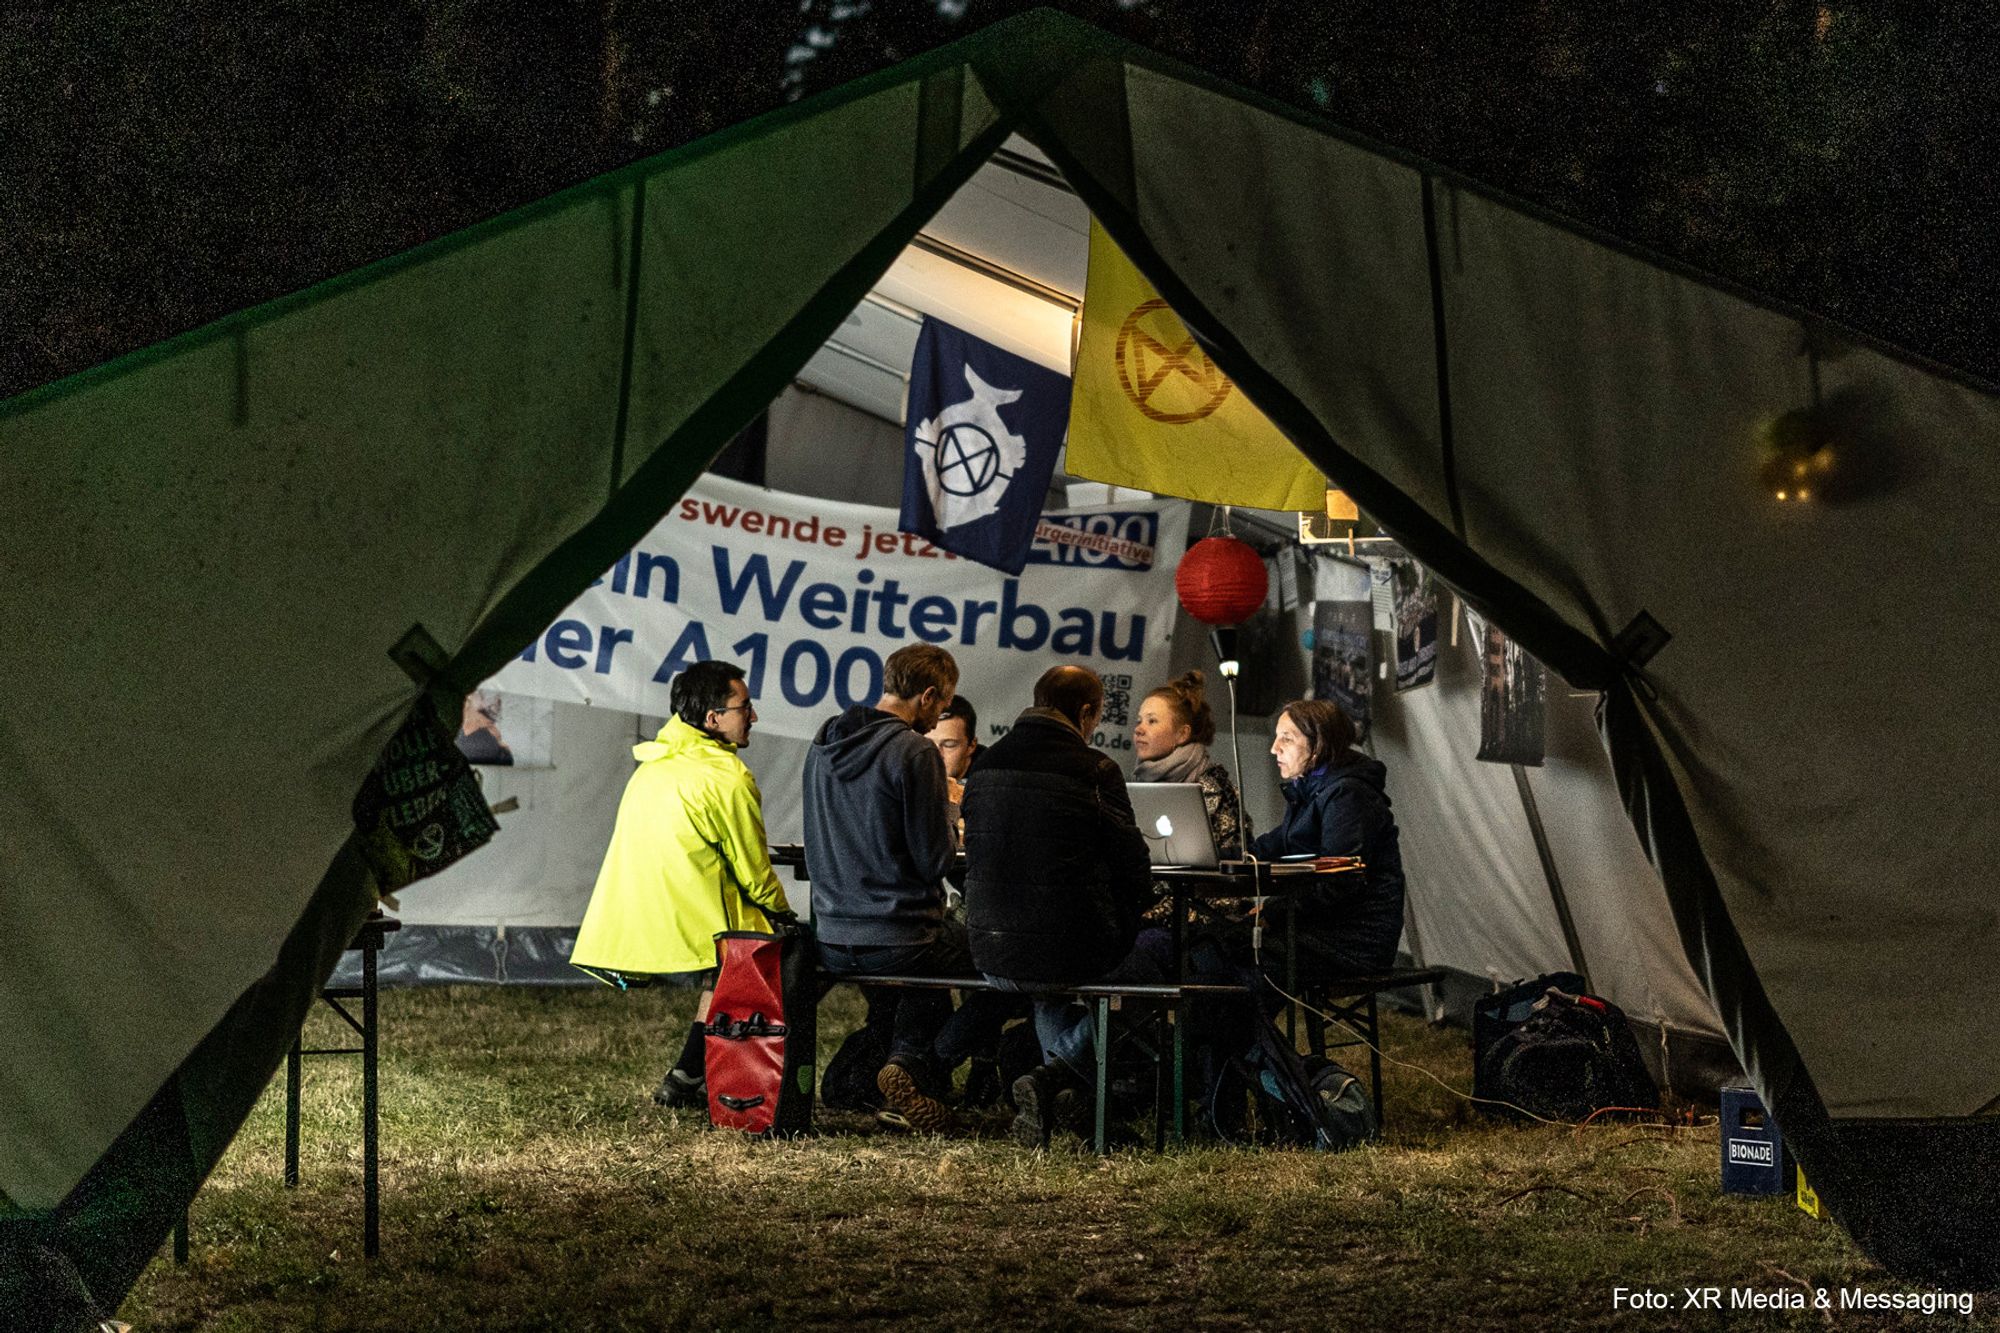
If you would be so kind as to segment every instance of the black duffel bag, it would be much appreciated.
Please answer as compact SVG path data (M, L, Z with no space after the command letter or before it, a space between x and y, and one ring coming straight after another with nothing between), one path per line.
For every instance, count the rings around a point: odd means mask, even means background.
M1473 1059L1475 1074L1474 1096L1491 1097L1495 1091L1483 1082L1487 1055L1499 1039L1525 1022L1535 1006L1551 988L1573 995L1587 993L1588 987L1584 977L1573 972L1559 971L1516 982L1478 999L1473 1006L1472 1019Z
M1491 1114L1518 1118L1523 1113L1551 1120L1576 1123L1605 1108L1653 1109L1658 1106L1659 1092L1646 1068L1621 1008L1601 998L1549 987L1522 1021L1499 1035L1480 1056L1475 1073L1475 1095L1485 1098L1479 1108Z

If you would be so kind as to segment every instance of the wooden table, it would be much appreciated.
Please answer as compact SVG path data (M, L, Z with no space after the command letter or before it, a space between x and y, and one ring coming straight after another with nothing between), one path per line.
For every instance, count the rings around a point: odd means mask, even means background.
M1216 867L1153 866L1153 881L1167 886L1171 916L1173 971L1166 985L1097 985L1082 982L1072 991L1094 1008L1098 1065L1097 1144L1103 1150L1110 1014L1124 998L1161 1001L1165 1006L1165 1019L1172 1031L1171 1096L1173 1133L1177 1141L1184 1137L1184 1049L1178 1011L1181 1000L1199 991L1205 994L1245 993L1239 985L1187 984L1186 921L1189 901L1231 901L1276 899L1288 902L1284 916L1285 990L1297 990L1294 895L1334 874L1358 872L1361 864L1330 873L1309 862L1224 861ZM809 878L801 844L774 844L769 849L772 865L791 868L797 880ZM983 978L937 979L960 990L990 988ZM920 985L921 978L857 978L860 984ZM1287 1036L1296 1043L1296 1010L1288 1004L1286 1015ZM1156 1095L1165 1094L1165 1069L1156 1075ZM1164 1141L1165 1120L1156 1116L1156 1141ZM954 869L963 872L966 858L961 851L954 857Z

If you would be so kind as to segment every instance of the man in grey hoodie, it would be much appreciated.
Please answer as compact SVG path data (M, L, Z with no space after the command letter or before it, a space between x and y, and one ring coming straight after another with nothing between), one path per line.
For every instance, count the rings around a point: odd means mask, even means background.
M865 974L966 976L974 974L963 927L946 921L942 883L957 848L947 814L947 778L939 751L926 737L955 693L958 671L951 654L935 645L917 644L896 651L883 666L883 693L873 709L855 704L823 725L808 751L803 782L806 860L823 969L833 976ZM952 1009L945 991L913 989L895 995L894 1039L876 1082L888 1107L917 1129L932 1133L948 1125L951 1113L928 1089L940 1086L945 1072L936 1068L934 1044Z

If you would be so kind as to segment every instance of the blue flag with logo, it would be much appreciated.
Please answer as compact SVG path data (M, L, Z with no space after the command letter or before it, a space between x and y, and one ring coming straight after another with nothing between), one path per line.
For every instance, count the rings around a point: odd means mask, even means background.
M921 328L911 370L905 441L905 477L899 529L924 537L940 548L1013 574L1019 574L1027 559L1069 417L1070 379L927 316Z

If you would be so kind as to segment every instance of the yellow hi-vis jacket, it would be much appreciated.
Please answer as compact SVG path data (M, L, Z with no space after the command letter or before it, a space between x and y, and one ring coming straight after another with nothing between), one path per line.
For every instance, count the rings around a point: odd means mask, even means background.
M759 908L788 912L788 900L769 859L758 784L732 746L674 717L653 740L633 747L638 766L621 799L614 831L570 959L572 964L633 973L688 972L715 966L714 934L726 930L770 930L770 921Z

